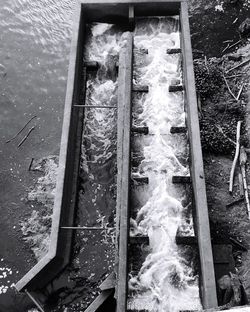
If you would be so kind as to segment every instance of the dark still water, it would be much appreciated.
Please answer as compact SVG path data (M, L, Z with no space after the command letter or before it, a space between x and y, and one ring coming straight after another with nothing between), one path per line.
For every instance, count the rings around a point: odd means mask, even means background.
M0 17L0 136L0 241L0 312L27 311L32 305L29 299L16 293L13 288L13 283L17 282L35 263L34 255L27 243L23 240L20 223L30 216L35 206L28 203L25 199L29 188L33 186L38 177L38 173L27 171L32 157L39 158L59 154L59 149L66 84L71 34L71 23L75 0L44 0L40 1L28 0L1 0ZM13 137L25 124L33 116L37 116L16 139L6 145L6 140ZM33 125L35 127L26 141L18 148L19 143Z

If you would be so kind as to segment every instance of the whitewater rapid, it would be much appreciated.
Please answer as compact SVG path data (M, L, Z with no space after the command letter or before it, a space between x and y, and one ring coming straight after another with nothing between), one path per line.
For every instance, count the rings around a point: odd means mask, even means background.
M136 219L132 220L133 228L131 235L149 235L150 251L137 275L130 274L129 286L130 296L128 300L128 308L135 309L150 309L150 311L166 312L201 308L199 296L198 277L194 275L193 268L185 259L180 247L176 245L175 239L177 231L185 235L193 235L193 229L192 219L190 215L190 204L187 199L186 187L178 185L172 183L172 175L189 175L187 135L170 133L171 126L185 126L184 100L182 92L169 93L168 88L171 83L177 83L182 81L180 62L180 55L169 55L165 53L167 49L180 47L179 18L153 18L155 19L138 21L134 34L134 42L135 48L143 48L148 50L148 55L144 55L135 60L134 77L134 83L149 85L149 90L148 94L134 101L134 122L139 125L149 126L149 136L138 136L133 139L132 149L139 151L143 154L144 158L138 169L138 174L149 177L149 186L142 188L138 187L135 196L142 206L138 209Z

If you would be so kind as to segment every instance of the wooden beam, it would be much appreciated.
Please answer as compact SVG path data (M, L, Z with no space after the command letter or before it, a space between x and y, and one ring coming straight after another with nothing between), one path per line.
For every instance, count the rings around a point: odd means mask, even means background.
M193 236L183 236L177 235L176 238L176 244L179 245L197 245L198 241L197 242L197 237Z
M101 307L102 304L113 295L114 292L113 289L108 289L103 291L102 291L100 295L98 295L98 296L84 312L96 312L99 307Z
M169 88L169 92L176 92L183 91L183 85L170 85Z
M132 174L131 178L132 182L131 180L132 184L134 182L140 184L149 184L149 178L147 177L143 177L133 176Z
M99 63L96 61L84 61L84 65L87 69L88 70L93 71L98 70L99 66Z
M187 183L191 183L191 179L190 176L173 176L172 179L172 183L177 184L183 183L183 184Z
M185 127L178 127L172 126L170 129L170 133L173 134L185 133L187 132L187 128Z
M145 92L145 93L149 92L149 87L144 85L133 85L133 90L131 91L136 92Z
M127 281L128 265L127 261L128 253L128 240L129 218L129 203L130 167L130 160L131 150L130 146L131 124L131 119L132 109L131 105L132 99L132 69L133 47L133 40L132 33L126 32L127 37L120 51L119 60L118 92L118 115L117 148L117 167L118 171L117 176L117 204L116 208L117 222L117 241L118 245L117 268L117 287L116 291L117 295L117 303L116 312L125 312L127 309Z
M99 287L102 291L110 289L114 289L116 285L116 277L114 272L113 272L108 275L108 276Z
M171 49L167 49L167 54L177 54L181 53L181 49L179 48L173 48Z
M146 126L142 126L140 127L132 127L132 132L140 134L145 134L145 135L149 134L149 128Z
M134 5L130 4L132 5L129 5L129 11L128 15L129 19L129 25L130 31L133 31L135 26L135 16L134 9Z
M187 114L187 122L190 145L191 166L193 191L197 220L197 232L199 248L201 271L201 294L203 307L206 309L211 308L216 308L218 305L217 300L215 276L211 240L209 220L204 172L201 145L197 103L194 74L192 52L190 34L188 12L188 6L187 2L182 2L181 5L180 18L182 34L181 35L181 40L183 55L183 75L185 87L184 97Z
M131 245L140 244L138 245L144 244L149 245L149 237L147 236L130 236L129 240L129 244Z

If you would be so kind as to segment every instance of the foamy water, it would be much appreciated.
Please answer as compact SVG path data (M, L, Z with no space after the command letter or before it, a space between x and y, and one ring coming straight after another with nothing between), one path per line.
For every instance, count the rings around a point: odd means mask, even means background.
M187 203L185 186L177 186L172 183L172 175L189 175L189 169L187 159L188 149L186 136L169 134L171 126L185 126L185 118L182 92L169 94L168 89L172 81L182 80L179 64L179 55L166 55L166 50L170 48L179 48L180 44L178 25L178 20L154 19L150 22L142 21L137 23L134 38L135 47L148 49L148 56L144 55L145 61L140 60L135 68L134 82L149 86L149 93L135 102L135 117L141 124L149 127L149 136L137 136L133 142L133 149L143 153L144 159L138 169L138 173L149 177L149 186L136 190L137 201L142 204L133 223L135 228L135 220L137 227L136 232L149 236L151 250L137 276L130 276L129 284L130 296L127 306L132 309L149 309L153 311L172 312L189 309L197 309L201 307L199 296L198 279L194 275L192 267L185 260L181 254L180 249L175 242L177 230L181 229L186 234L193 234L192 220L185 217L190 207ZM141 107L137 112L136 107ZM182 204L186 202L186 207Z

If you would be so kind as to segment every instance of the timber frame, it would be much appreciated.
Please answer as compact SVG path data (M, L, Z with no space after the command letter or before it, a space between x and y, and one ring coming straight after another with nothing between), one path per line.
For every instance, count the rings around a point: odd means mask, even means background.
M16 285L17 291L37 291L51 281L63 270L70 260L72 237L72 231L64 231L61 226L73 226L77 187L77 178L79 167L81 134L82 130L82 120L84 113L84 107L78 107L81 88L84 82L82 71L84 67L83 59L84 37L84 31L86 23L95 22L122 23L131 25L133 18L144 16L168 16L179 15L181 27L181 39L183 74L183 83L187 126L190 145L191 177L196 215L196 225L200 257L201 271L201 294L202 304L205 309L217 307L216 288L211 242L205 183L201 145L195 85L191 44L188 15L188 5L186 0L159 0L155 1L149 0L136 0L132 1L122 0L118 1L112 0L82 0L77 3L73 19L73 35L71 47L67 86L61 142L58 175L52 222L51 239L49 251L46 256L37 263ZM90 311L97 311L97 307Z

